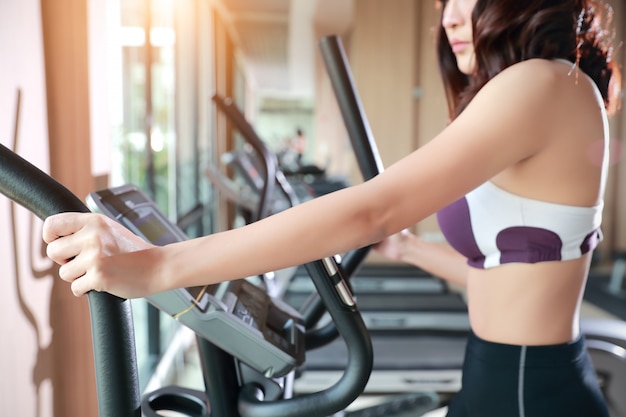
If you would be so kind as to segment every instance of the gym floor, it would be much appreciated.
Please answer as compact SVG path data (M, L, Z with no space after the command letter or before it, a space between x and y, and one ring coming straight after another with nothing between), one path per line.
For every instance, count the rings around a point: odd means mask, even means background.
M196 352L193 343L185 354L184 364L176 375L176 379L174 383L183 386L191 388L200 389L204 387ZM611 314L589 302L585 301L582 307L581 316L587 318L616 318L616 316ZM351 407L358 408L374 404L383 398L380 397L365 396L356 400ZM447 408L443 407L432 411L425 414L424 417L445 417Z

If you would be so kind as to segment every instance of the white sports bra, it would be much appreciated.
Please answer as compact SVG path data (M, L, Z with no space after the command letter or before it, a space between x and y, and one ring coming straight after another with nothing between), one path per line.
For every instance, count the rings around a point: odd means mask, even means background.
M502 264L515 262L530 263L576 259L595 248L602 239L601 226L603 203L590 207L571 206L546 202L519 196L502 189L491 182L487 182L438 212L437 216L442 233L453 247L468 258L468 265L479 268L491 268Z

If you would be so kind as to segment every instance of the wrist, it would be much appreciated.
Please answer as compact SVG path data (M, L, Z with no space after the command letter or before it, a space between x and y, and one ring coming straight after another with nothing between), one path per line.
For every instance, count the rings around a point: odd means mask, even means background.
M417 265L419 259L421 239L415 235L411 233L407 233L403 235L403 241L400 246L399 257L401 261L412 264Z
M173 284L174 271L176 271L176 265L172 265L171 258L171 248L167 246L156 246L148 250L152 259L151 261L153 266L153 276L151 280L151 285L149 289L152 294L171 290L175 288Z

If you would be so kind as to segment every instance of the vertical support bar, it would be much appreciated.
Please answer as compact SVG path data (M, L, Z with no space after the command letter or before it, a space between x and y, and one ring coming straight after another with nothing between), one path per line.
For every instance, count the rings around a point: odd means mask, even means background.
M238 399L240 388L237 379L237 372L235 368L233 357L203 338L198 337L197 340L200 359L202 368L206 391L208 397L211 410L211 417L239 417L238 406Z

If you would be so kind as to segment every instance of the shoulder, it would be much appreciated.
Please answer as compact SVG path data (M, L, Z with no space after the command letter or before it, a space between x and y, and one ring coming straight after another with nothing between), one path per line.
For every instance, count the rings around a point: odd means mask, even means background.
M570 104L565 101L563 91L568 83L573 83L573 77L568 76L569 67L562 62L534 59L515 64L502 71L485 84L459 116L448 127L447 132L452 136L462 136L469 146L492 156L496 153L503 157L498 168L503 169L540 152L562 128L563 119L562 115Z
M535 58L519 62L508 67L499 74L494 77L491 81L501 82L502 83L514 81L525 81L531 83L538 83L547 86L552 85L557 81L561 80L565 81L574 79L574 64L564 60L552 60Z
M481 118L480 114L505 121L507 126L512 126L517 123L525 123L527 129L535 129L526 134L541 134L545 137L549 132L545 130L555 126L558 119L557 115L565 111L569 111L574 107L587 107L587 104L595 102L592 82L581 72L578 78L570 65L563 61L540 59L532 59L517 63L505 69L488 81L472 100L467 107L464 112L473 118Z
M563 61L540 59L532 59L517 63L505 69L488 81L478 95L485 94L496 96L506 96L520 100L526 99L531 103L539 99L542 104L558 98L559 91L575 83L575 76L571 72L571 68Z
M553 61L542 59L533 59L517 63L503 70L487 82L478 92L468 105L464 112L476 117L481 113L493 117L500 117L520 119L537 117L553 110L562 98L562 91L575 81L568 75L569 67L561 61Z
M559 77L564 69L567 74L569 72L568 65L571 70L574 64L565 61L556 59L552 60L548 59L535 58L533 59L525 60L512 65L503 70L499 75L503 78L508 77L512 77L525 78L538 76L547 79Z

